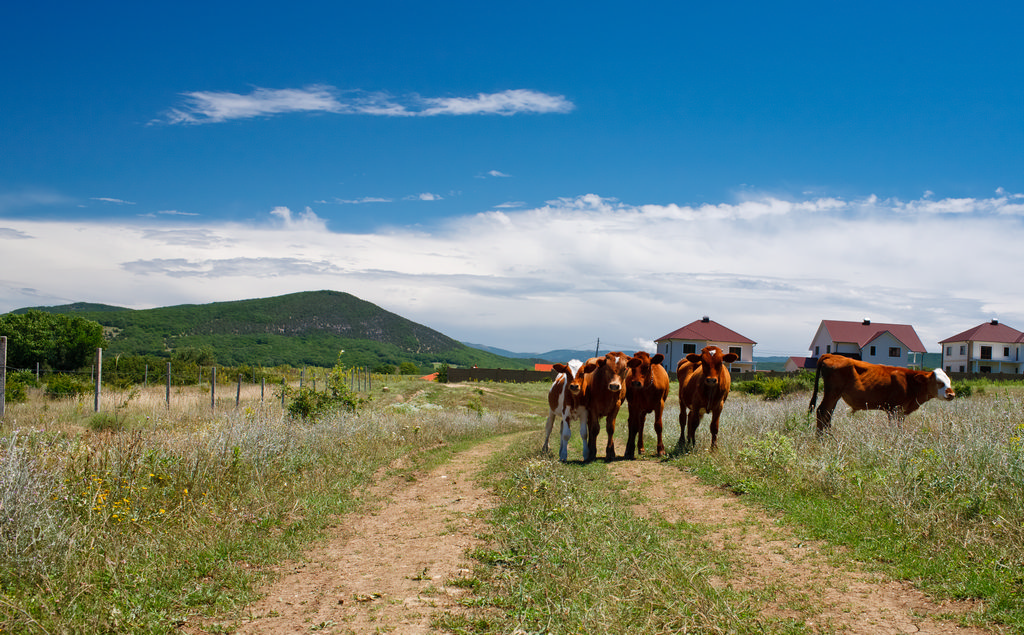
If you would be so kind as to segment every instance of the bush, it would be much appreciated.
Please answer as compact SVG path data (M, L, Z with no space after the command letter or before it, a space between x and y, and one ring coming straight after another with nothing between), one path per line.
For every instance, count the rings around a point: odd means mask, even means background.
M413 362L403 362L399 368L399 374L404 375L415 375L420 374L420 370L418 366Z
M89 390L89 386L81 380L71 375L58 374L53 376L48 380L45 393L49 398L58 399L67 397L78 396L85 393Z
M386 375L390 375L395 374L396 370L395 365L383 363L385 364L380 364L373 369L373 373L377 374Z

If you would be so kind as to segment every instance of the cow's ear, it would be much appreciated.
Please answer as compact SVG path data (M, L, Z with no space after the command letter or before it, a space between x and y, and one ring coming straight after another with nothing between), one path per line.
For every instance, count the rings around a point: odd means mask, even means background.
M592 362L585 365L582 369L584 373L590 373L597 369L598 364Z
M650 360L652 364L661 364L664 359L664 355L660 353L659 353L650 359L652 360Z
M695 353L691 353L686 356L686 360L692 363L697 364L701 362L701 356Z
M556 363L551 367L560 374L563 373L569 373L569 367L564 364Z
M630 368L635 368L639 366L643 363L641 359L634 357L630 357L626 365Z
M739 356L734 353L728 353L722 356L725 363L732 363L739 359Z

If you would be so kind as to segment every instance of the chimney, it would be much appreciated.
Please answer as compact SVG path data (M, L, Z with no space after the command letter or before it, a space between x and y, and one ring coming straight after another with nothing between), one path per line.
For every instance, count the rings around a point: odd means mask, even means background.
M710 320L709 316L703 316L701 320L702 323L709 323L710 321Z
M999 323L998 319L992 319L991 321L991 325L995 326L999 324Z
M864 319L863 320L862 325L867 326L871 324L871 320L867 318L866 318Z

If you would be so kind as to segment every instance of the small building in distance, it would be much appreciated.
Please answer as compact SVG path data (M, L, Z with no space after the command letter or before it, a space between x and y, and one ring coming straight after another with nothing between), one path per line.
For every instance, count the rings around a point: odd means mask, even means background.
M940 341L942 348L942 367L948 372L975 373L1003 373L1020 374L1022 370L1021 350L1024 346L1024 333L994 320L984 323Z
M911 325L881 323L874 323L867 318L859 322L851 321L822 320L810 345L811 357L816 359L824 354L830 353L839 354L871 363L903 367L921 367L926 350L915 330Z
M805 357L793 356L788 358L785 364L784 372L794 372L802 370L807 370L812 372L816 372L816 366L817 358L811 357Z
M665 358L663 364L670 372L675 372L679 361L691 353L698 353L705 347L711 345L719 347L722 351L735 353L738 357L737 361L729 365L729 370L735 372L747 372L755 370L753 351L756 342L704 316L699 320L693 322L655 340L657 353L661 353Z

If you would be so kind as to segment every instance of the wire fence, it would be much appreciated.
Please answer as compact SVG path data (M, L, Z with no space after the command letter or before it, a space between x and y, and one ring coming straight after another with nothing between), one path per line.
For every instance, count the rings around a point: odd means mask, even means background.
M38 363L32 368L19 368L6 365L7 337L0 335L0 420L5 416L7 387L8 382L46 387L49 396L79 396L92 390L94 397L94 412L101 412L104 388L122 390L134 387L164 386L166 406L171 408L172 394L180 394L180 388L190 386L209 392L211 410L234 386L235 408L241 404L244 384L250 387L259 386L258 399L261 403L269 398L280 398L283 408L291 388L318 390L326 390L332 380L357 393L370 393L375 382L380 382L385 376L373 373L366 367L339 368L303 367L299 369L281 366L274 367L206 365L179 360L158 364L136 358L122 360L117 357L104 359L103 349L97 349L94 363L89 367L71 371L56 371ZM246 389L246 399L253 399L254 390Z

